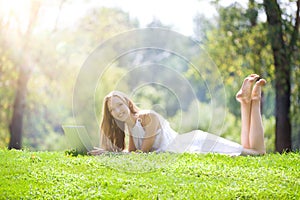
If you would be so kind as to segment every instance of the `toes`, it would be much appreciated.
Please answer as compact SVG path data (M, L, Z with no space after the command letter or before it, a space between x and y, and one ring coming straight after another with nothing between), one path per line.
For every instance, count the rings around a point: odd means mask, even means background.
M244 79L244 81L242 85L242 89L251 90L252 87L254 82L257 80L258 80L258 79L260 76L256 74L252 74L250 75Z
M261 79L257 81L256 84L256 85L260 86L264 86L266 84L266 80L265 79Z
M261 98L261 86L264 86L266 84L266 80L264 79L260 79L260 80L256 82L252 91L252 100L260 100Z
M257 74L253 74L249 75L249 77L259 77L259 75Z
M255 90L260 89L260 87L265 85L266 84L266 80L265 79L261 79L257 81L254 86L253 91L257 91Z
M259 79L260 76L256 74L252 74L245 79L249 80L251 83Z
M252 97L259 98L260 90L260 86L262 86L267 82L263 79L260 79L260 76L256 74L252 74L250 75L244 79L244 81L240 90L236 95L236 99L240 102L250 103L249 102L254 98ZM254 82L255 82L257 83L254 84ZM253 83L254 85L254 87L253 88Z

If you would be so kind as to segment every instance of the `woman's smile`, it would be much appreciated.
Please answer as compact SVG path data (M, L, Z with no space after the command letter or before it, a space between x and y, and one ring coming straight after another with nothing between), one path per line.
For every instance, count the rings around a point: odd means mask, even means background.
M114 118L117 119L121 121L125 121L129 116L130 111L128 107L120 98L116 97L112 97L108 104L110 113L111 113Z

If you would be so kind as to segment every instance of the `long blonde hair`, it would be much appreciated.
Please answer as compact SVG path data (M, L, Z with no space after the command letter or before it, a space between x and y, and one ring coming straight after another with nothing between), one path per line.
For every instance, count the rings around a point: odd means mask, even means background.
M135 114L139 111L139 108L123 93L119 91L113 91L108 94L108 95L104 97L102 113L101 131L100 134L101 142L100 140L101 148L102 148L108 151L121 151L125 149L125 122L117 121L119 120L114 119L109 110L108 103L108 102L111 98L112 97L119 97L128 107L130 111L130 113Z

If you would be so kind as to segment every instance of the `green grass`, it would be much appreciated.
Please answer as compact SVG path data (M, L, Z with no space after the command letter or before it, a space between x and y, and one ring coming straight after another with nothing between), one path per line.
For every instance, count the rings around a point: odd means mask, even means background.
M8 150L0 150L0 199L7 199L300 199L300 153L276 154L269 154L265 156L253 157L231 157L213 154L204 155L198 154L170 154L166 153L158 154L139 154L133 153L125 155L108 154L96 157L88 156L82 156L74 157L66 156L64 152L36 152Z

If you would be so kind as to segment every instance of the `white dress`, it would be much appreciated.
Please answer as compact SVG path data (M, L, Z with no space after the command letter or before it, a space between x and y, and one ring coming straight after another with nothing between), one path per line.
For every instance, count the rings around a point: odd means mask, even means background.
M155 114L159 119L160 124L160 128L157 132L155 136L155 140L153 145L151 151L162 152L166 151L168 152L183 153L181 152L200 153L216 153L232 155L239 155L243 152L243 147L239 144L209 133L199 130L195 130L187 133L179 134L172 129L167 121L157 113L153 111L142 111L143 113L150 112ZM135 146L140 151L143 140L145 137L145 131L141 124L140 120L137 120L135 126L131 130L131 132Z

